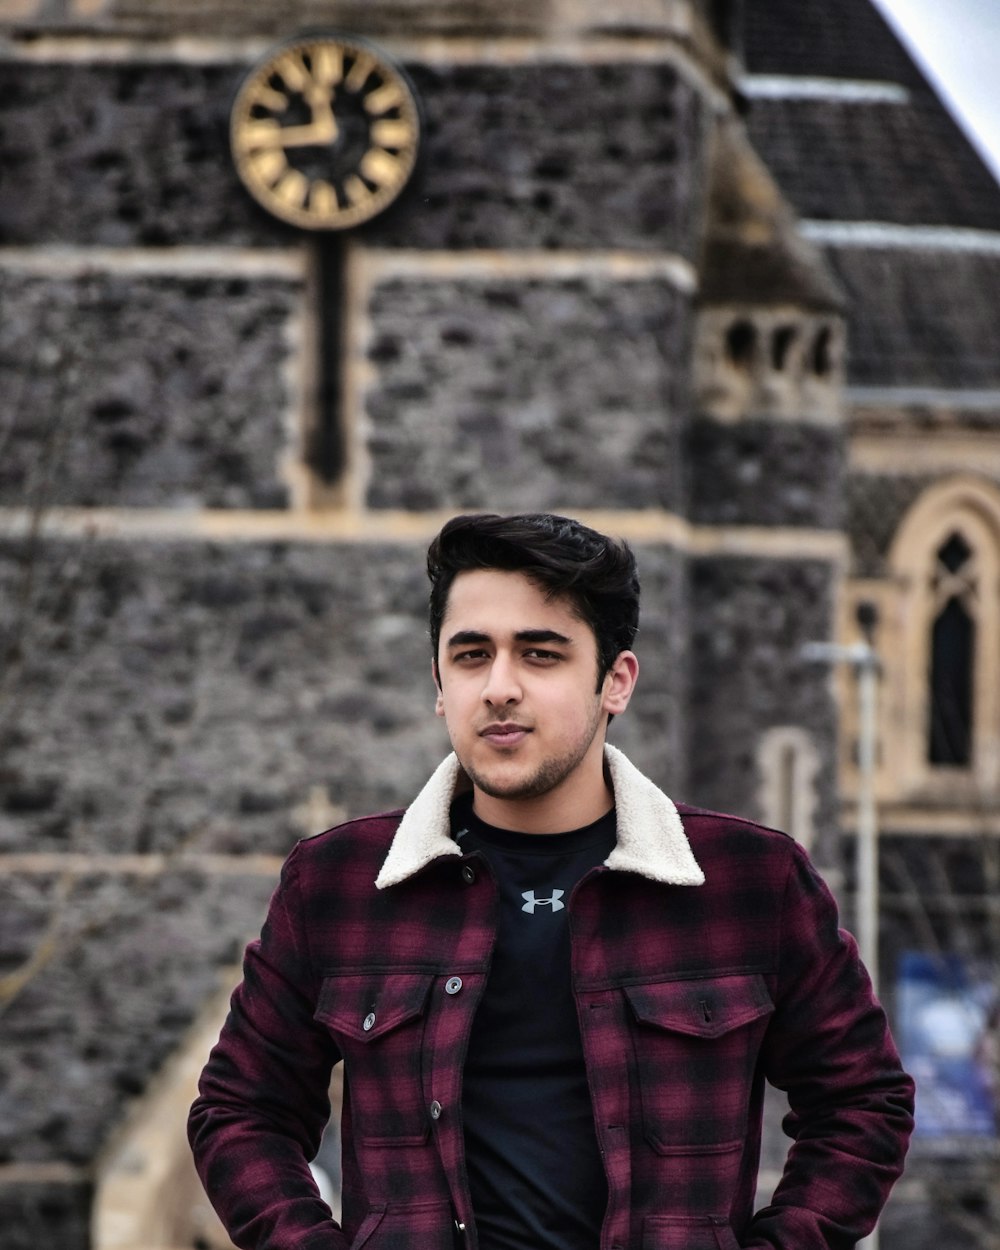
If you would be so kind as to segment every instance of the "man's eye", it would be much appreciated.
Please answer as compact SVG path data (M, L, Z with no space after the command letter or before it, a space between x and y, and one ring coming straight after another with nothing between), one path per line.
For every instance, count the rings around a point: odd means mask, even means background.
M561 658L560 654L555 652L537 648L532 648L525 652L526 656L533 659L550 660L557 660Z
M466 662L475 660L479 660L485 657L486 653L483 649L459 652L454 655L455 662Z

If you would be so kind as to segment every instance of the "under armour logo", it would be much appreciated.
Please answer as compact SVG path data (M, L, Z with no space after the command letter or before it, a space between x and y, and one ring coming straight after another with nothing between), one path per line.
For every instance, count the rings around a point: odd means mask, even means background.
M554 889L551 896L546 898L536 898L534 890L522 892L522 897L526 900L521 910L533 915L537 906L551 906L553 912L564 909L565 904L561 901L565 891L559 889Z

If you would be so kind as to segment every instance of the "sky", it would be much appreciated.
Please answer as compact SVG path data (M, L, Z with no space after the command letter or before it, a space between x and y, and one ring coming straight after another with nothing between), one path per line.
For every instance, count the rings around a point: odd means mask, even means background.
M1000 0L874 0L877 6L889 20L925 73L945 99L1000 180Z

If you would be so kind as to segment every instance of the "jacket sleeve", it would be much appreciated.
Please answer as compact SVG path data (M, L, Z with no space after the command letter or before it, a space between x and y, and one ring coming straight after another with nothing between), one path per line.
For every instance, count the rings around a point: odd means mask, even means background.
M775 1011L764 1044L765 1074L770 1082L787 1093L790 1109L782 1127L793 1140L780 1181L769 1205L755 1215L743 1238L745 1246L800 1250L817 1247L848 1250L871 1231L901 1170L913 1124L913 1081L904 1073L886 1021L852 937L839 928L836 903L800 847L795 847L785 890Z
M200 1079L199 1096L190 1110L188 1133L198 1174L233 1243L247 1250L347 1250L347 1241L318 1192L308 1165L317 1152L330 1112L328 1092L332 1065L340 1058L329 1034L313 1020L316 987L301 926L297 847L287 859L260 937L246 949L242 981L232 997L230 1014Z

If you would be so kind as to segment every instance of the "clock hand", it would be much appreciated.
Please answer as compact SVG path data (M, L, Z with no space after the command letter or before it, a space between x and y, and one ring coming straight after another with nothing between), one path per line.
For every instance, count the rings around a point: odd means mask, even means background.
M283 127L279 125L267 134L266 142L283 148L329 144L335 142L340 132L333 111L329 92L319 84L311 84L302 92L311 110L312 119L309 124Z
M336 132L326 124L312 123L307 125L284 127L279 127L271 140L273 144L284 148L302 146L323 145L332 141L336 136Z
M325 88L319 83L313 83L306 98L312 111L312 125L316 126L322 136L321 143L333 144L341 133L334 114L334 96L331 89Z

